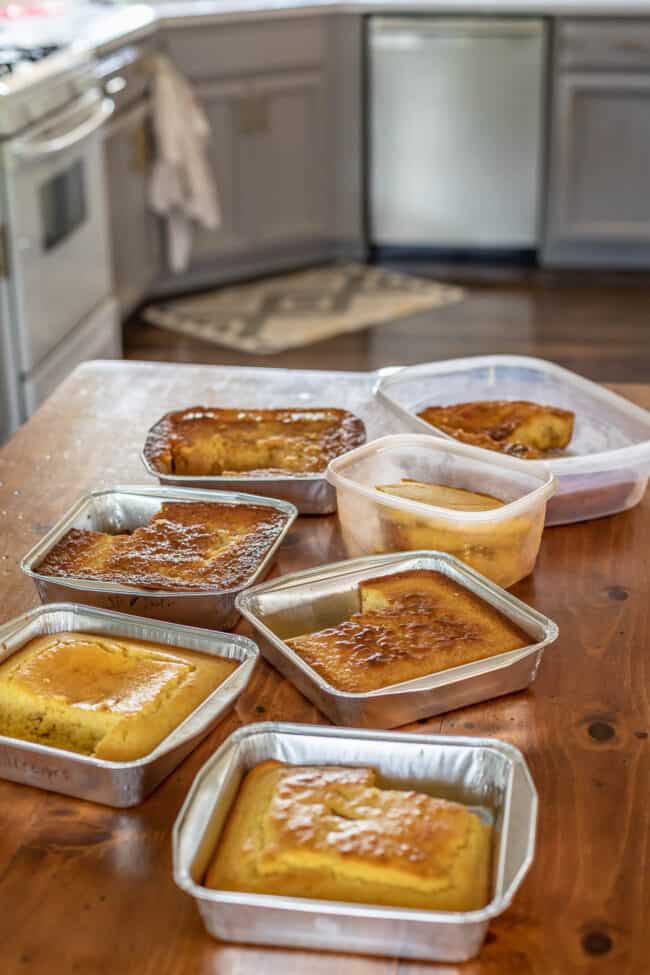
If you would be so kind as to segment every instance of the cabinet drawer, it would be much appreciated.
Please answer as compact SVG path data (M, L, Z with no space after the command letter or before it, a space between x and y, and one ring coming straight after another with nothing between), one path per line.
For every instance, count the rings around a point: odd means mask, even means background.
M165 36L165 48L177 67L190 78L198 80L299 68L317 65L323 61L326 43L325 26L321 18L310 17L290 20L275 20L264 23L247 24L215 23L211 25L169 28Z
M604 68L626 70L650 69L650 20L625 20L617 22L586 22L582 20L565 20L559 22L557 29L557 65L562 69L593 69Z

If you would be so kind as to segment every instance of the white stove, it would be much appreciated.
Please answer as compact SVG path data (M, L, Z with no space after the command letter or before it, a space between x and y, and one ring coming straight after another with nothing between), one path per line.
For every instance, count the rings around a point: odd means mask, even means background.
M121 345L117 308L112 295L102 136L103 127L114 109L97 84L94 59L81 47L50 39L41 29L40 36L19 36L13 26L11 30L0 30L0 376L0 441L30 414L75 365L87 358L120 357Z

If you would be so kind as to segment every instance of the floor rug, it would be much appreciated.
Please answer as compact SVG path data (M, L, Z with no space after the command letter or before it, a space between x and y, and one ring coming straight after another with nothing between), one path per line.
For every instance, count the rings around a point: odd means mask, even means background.
M246 352L264 355L308 345L344 333L356 331L458 301L463 297L462 289L417 277L359 264L323 266L191 295L149 305L143 312L144 320L159 327Z

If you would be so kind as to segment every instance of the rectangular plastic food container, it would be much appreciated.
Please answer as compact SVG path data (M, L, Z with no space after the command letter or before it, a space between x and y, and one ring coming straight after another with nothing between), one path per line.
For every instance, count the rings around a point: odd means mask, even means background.
M517 748L494 739L373 732L265 722L241 727L228 738L198 773L174 826L173 839L174 878L177 884L195 899L207 931L216 938L230 941L448 962L465 961L479 952L490 920L507 910L534 857L538 797L526 763ZM364 766L378 770L381 784L399 788L413 788L472 806L494 826L491 897L487 907L469 912L438 912L319 900L308 899L215 890L204 887L202 881L244 773L269 758L292 764Z
M235 596L244 588L263 578L273 562L276 552L297 514L295 507L287 502L239 493L141 487L115 487L84 495L23 559L21 565L22 571L33 579L42 602L49 603L73 599L78 602L120 612L130 613L186 625L228 630L236 624L239 614L235 607ZM90 580L49 576L40 573L37 566L71 528L118 534L131 531L147 523L166 501L205 501L230 505L247 504L266 505L286 515L286 524L261 562L243 583L231 588L206 592L178 592Z
M557 639L558 631L556 624L449 555L433 552L415 552L407 554L360 558L288 575L253 588L238 597L238 607L256 631L262 654L334 723L359 727L392 728L523 689L534 681L546 646ZM359 609L358 584L365 579L413 570L435 570L450 578L494 607L530 635L530 646L363 694L340 691L326 681L286 644L285 639L338 624Z
M575 428L571 442L561 457L549 457L547 462L558 481L557 491L548 504L546 525L557 525L583 521L623 511L636 505L643 497L650 472L650 413L603 387L545 360L522 356L493 355L451 360L408 367L380 378L375 389L376 396L413 430L448 439L444 434L415 415L427 406L486 400L525 400L570 410L575 413ZM495 453L478 448L488 458Z
M555 489L555 479L545 464L525 462L509 457L484 451L456 442L418 434L404 434L385 437L351 451L330 463L327 479L336 487L339 519L344 542L350 556L422 549L440 550L455 555L499 585L507 588L532 572L538 555L545 518L547 501ZM490 494L505 503L503 507L485 511L458 511L392 496L376 489L377 485L395 484L403 478Z
M372 394L378 374L370 372L356 372L215 366L211 368L214 375L214 391L208 395L198 394L206 401L198 405L258 409L337 407L350 411L364 422L368 439L401 429L393 414ZM165 475L152 466L142 453L141 457L146 470L163 485L211 490L243 491L283 499L295 504L300 514L326 514L336 511L336 496L333 487L328 483L325 471L315 474L296 475L202 476ZM174 401L167 404L169 410L197 405L194 397L181 403Z
M0 660L5 660L29 641L40 636L71 631L143 640L240 661L238 668L147 756L128 762L107 761L53 747L0 735L0 777L15 782L116 807L129 807L142 802L216 726L248 684L259 655L257 645L246 637L171 624L163 624L140 618L68 603L39 607L3 625L0 629Z

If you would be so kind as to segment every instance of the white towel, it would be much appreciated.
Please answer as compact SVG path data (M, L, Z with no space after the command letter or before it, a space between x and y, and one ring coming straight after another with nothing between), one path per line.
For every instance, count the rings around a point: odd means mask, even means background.
M216 230L222 223L217 189L206 154L206 145L210 136L209 124L188 83L165 55L156 55L154 59L153 114L156 154L149 189L149 202L154 211L166 218L168 247L168 262L174 273L187 268L191 252L194 224L198 223L209 230Z

